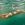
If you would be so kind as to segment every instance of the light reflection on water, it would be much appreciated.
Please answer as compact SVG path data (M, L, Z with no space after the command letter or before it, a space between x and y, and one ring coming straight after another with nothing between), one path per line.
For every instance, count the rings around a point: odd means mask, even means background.
M7 13L11 11L16 11L14 10L21 9L19 10L23 9L24 11L24 4L22 5L20 5L16 3L12 4L14 5L10 4L9 5L7 4L3 4L1 5L0 3L0 12L3 13Z

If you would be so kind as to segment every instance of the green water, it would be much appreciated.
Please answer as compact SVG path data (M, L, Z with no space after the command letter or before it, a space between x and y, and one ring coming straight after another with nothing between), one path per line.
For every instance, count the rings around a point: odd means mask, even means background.
M15 3L14 2L10 2L7 4L4 3L4 4L0 4L1 5L3 6L3 10L0 10L0 14L4 14L4 13L7 13L11 11L16 10L16 8L15 8L14 9L12 8L12 4L17 5L16 7L21 6L22 8L20 8L20 9L24 9L25 6L24 4L23 5L19 5L25 2L15 2ZM23 8L22 6L24 6ZM18 8L19 9L19 8Z
M12 16L8 17L10 18L4 19L0 18L0 25L25 25L25 13L23 14L19 14ZM0 10L0 14L9 13L7 12L13 11L12 6L13 2L12 1L12 0L11 1L10 3L9 1L9 5L7 4L2 5L4 6L3 10ZM19 4L24 3L25 2L16 2L13 4L16 4L20 6ZM25 9L24 7L23 9ZM3 0L3 2L4 2L4 1ZM25 5L24 6L25 8ZM21 7L21 9L22 9L22 8Z
M19 15L15 15L10 17L6 19L0 19L0 25L25 25L25 14L17 14Z

